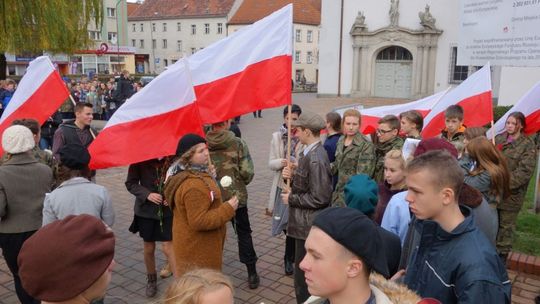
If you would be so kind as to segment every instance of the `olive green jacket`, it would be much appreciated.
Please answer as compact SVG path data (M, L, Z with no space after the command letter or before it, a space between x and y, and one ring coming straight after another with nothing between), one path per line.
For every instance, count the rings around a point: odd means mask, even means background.
M404 142L403 138L398 136L388 141L383 143L379 143L375 145L376 157L375 171L373 175L373 179L378 183L384 182L384 159L387 153L392 150L396 149L397 150L401 150Z

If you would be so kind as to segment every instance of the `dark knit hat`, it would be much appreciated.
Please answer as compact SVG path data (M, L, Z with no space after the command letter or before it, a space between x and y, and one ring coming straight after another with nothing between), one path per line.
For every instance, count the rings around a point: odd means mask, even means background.
M424 139L420 141L413 155L415 158L429 151L438 150L444 150L450 153L456 160L458 156L458 152L454 145L447 141L443 139L439 138L431 138L427 139Z
M345 201L347 206L358 210L367 215L371 214L375 211L375 207L378 201L378 186L376 182L368 176L364 174L359 174L351 177L345 186L344 191Z
M60 160L61 164L71 169L76 170L81 170L87 167L90 161L90 155L87 148L80 144L71 143L66 145L65 145L59 150Z
M24 242L18 257L19 273L24 289L33 297L43 301L58 302L69 300L82 293L98 280L107 270L114 256L115 238L113 232L101 220L89 215L71 215L63 219L53 222L43 227Z
M370 219L358 210L350 208L335 207L331 207L323 210L316 216L313 222L313 226L317 227L323 231L336 241L360 258L375 271L388 278L389 274L387 259L380 228Z
M176 156L181 156L194 146L201 143L206 143L206 140L197 134L190 133L185 135L179 140L176 151Z

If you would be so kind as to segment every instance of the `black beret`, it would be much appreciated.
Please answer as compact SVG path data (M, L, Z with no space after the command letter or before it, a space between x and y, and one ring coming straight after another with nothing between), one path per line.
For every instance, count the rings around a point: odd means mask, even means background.
M65 145L59 150L60 160L61 164L71 169L77 170L81 170L87 167L90 161L90 155L86 147L85 147L80 144L75 144L71 143L66 145Z

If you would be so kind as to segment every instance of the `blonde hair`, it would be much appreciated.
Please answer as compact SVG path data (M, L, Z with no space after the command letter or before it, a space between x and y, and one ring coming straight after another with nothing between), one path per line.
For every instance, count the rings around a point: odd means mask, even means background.
M163 303L168 304L200 304L200 301L203 294L217 290L223 287L226 287L230 289L232 294L234 289L230 279L220 272L212 269L198 269L189 272L180 277L179 279L170 285L166 292Z
M385 161L389 159L396 160L400 162L401 164L401 168L403 171L406 167L407 163L405 159L403 157L402 151L397 149L393 149L386 153L385 157Z

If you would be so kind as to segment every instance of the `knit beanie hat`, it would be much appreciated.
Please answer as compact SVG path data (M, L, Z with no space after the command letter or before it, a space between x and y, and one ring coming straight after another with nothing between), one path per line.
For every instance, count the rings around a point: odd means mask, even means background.
M194 146L200 143L206 143L206 140L197 134L190 133L185 135L179 140L176 151L176 156L181 156Z
M90 155L86 147L80 144L73 143L69 144L63 146L59 151L60 159L61 164L71 169L76 170L81 170L87 167L90 161Z
M4 132L2 136L2 146L5 151L10 154L17 154L21 153L26 152L34 148L35 142L33 135L29 128L21 125L14 125L7 128Z
M434 137L434 138L424 139L420 141L413 155L415 158L429 151L438 150L444 150L450 153L456 160L458 156L458 152L454 145L447 141L443 139Z
M364 174L359 174L351 177L345 186L344 191L346 206L360 211L368 216L370 216L375 210L376 205L378 201L378 186L376 182L368 176Z
M96 217L88 215L71 215L63 219L56 221L44 226L25 241L18 256L19 274L24 288L32 297L49 302L62 302L73 298L85 291L97 281L107 270L114 256L115 238L112 230Z

